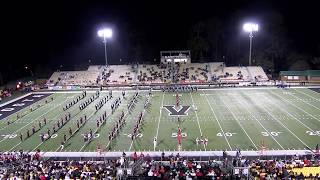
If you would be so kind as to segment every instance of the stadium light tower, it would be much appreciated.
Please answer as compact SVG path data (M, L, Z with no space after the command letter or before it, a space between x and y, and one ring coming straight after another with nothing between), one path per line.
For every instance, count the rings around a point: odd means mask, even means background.
M106 42L107 44L107 39L112 37L112 29L108 28L105 28L98 31L98 36L103 38L104 47L105 55L106 66L108 66L107 53L107 49Z
M259 28L258 24L252 23L246 23L243 25L243 29L245 32L249 32L250 43L249 58L249 66L251 66L251 62L252 50L252 44L253 32L257 32Z

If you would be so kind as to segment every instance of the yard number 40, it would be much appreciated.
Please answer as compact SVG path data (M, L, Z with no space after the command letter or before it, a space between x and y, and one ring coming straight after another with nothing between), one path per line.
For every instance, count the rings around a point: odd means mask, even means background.
M264 136L270 136L268 135L273 136L277 136L281 133L283 132L262 132L260 133Z
M307 134L311 136L316 136L316 135L320 136L320 131L306 131Z

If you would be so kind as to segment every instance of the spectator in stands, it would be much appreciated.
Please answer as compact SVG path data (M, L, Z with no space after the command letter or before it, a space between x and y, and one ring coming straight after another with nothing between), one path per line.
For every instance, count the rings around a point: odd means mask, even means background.
M227 157L226 161L221 162L211 160L198 162L193 159L187 159L177 154L179 158L174 158L173 154L169 156L172 157L171 161L153 161L148 153L144 158L142 158L131 166L134 174L141 177L143 179L148 176L160 179L244 179L248 179L244 175L243 171L239 171L237 175L233 175L233 170L237 167L245 167L250 168L250 172L253 177L251 179L255 178L266 179L313 179L319 179L319 173L310 174L296 173L289 172L295 166L309 166L319 166L319 159L310 160L305 158L299 159L294 158L285 160L276 159L272 160L264 160L239 158L229 159L232 157ZM0 179L111 179L121 175L126 177L126 171L122 168L127 167L125 154L115 160L95 161L65 161L41 160L40 151L34 154L21 152L8 152L4 153L0 152ZM300 167L297 170L304 169ZM307 165L303 164L307 161Z

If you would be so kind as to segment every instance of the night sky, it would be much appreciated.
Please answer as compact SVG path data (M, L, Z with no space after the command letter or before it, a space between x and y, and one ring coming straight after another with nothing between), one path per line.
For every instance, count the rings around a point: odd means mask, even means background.
M90 58L92 64L104 64L103 44L96 33L99 28L105 25L111 26L114 30L114 36L108 46L109 60L111 64L118 64L121 57L123 63L131 62L130 55L130 45L129 40L133 33L137 39L141 39L146 46L142 55L148 61L159 57L159 50L183 50L187 48L186 40L190 29L193 24L199 21L217 17L222 21L232 19L234 15L238 13L243 15L243 21L247 18L257 20L260 24L264 14L270 11L278 12L283 16L284 22L283 26L287 29L288 35L292 41L297 52L310 54L316 56L320 44L319 5L314 1L292 1L270 0L261 1L239 0L231 1L227 0L215 1L133 1L89 1L71 1L13 2L4 6L5 11L1 12L2 18L2 47L3 53L1 71L4 81L11 80L27 74L22 68L27 65L35 70L41 68L55 71L61 64L64 69L73 69L78 64L86 64ZM235 25L234 34L242 30ZM248 39L243 39L247 43Z

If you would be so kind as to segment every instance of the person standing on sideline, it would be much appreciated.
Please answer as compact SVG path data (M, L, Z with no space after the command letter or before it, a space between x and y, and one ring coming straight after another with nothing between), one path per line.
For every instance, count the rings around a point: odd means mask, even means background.
M154 151L155 151L157 144L157 137L154 137L153 146L154 144Z
M61 141L60 147L60 151L62 151L64 148L64 141Z

